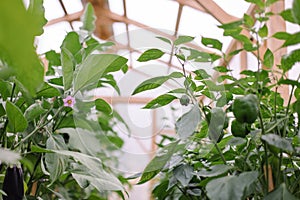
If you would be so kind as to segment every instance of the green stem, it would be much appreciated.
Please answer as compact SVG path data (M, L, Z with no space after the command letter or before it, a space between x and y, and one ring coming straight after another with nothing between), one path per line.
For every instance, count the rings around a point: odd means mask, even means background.
M226 160L222 152L218 146L216 142L215 145L215 146L218 152L219 153L222 160L225 165L227 164L226 161Z

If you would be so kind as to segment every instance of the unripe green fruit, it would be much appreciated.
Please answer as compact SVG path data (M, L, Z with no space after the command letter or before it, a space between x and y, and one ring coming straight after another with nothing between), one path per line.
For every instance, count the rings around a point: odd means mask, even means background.
M257 103L258 105L258 100L256 96L252 94L250 94L242 97L237 97L234 101L232 106L233 112L234 115L237 121L241 123L250 123L248 124L254 123L258 116L258 108Z
M248 131L245 123L241 123L236 120L233 120L231 126L231 132L233 136L238 137L245 138L245 137L248 133L250 131Z
M209 124L209 138L217 143L220 142L224 135L224 133L223 129L226 124L226 114L223 110L223 109L219 107L214 107L216 108L212 108L207 116L207 120Z
M187 95L183 95L180 99L180 104L184 106L187 106L189 104L190 100L190 99Z

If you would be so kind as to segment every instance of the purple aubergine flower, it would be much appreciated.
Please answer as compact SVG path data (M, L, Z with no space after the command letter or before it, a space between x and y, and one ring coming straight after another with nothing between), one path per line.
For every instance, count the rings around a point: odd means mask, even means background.
M71 96L67 96L64 100L63 98L64 106L69 107L73 108L72 107L74 106L75 102L75 98Z

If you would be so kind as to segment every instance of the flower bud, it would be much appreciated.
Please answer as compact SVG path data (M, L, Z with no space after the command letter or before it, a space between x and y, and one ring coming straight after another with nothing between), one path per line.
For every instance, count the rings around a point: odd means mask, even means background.
M23 173L22 168L20 168L15 165L13 167L9 167L7 168L3 184L3 190L6 194L7 195L3 195L3 200L22 200L24 195L23 175Z

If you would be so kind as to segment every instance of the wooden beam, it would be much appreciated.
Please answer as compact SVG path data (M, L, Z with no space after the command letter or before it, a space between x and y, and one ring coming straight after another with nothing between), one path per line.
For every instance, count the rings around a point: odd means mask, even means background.
M70 22L79 20L83 13L83 9L82 11L77 12L61 17L48 21L46 25L44 26L49 26L57 23L65 21Z
M281 63L281 57L287 53L287 49L285 48L279 48L282 46L283 42L284 41L273 38L269 38L266 44L269 49L273 52L274 56L274 62L273 69L278 71L282 71L276 66ZM278 15L274 15L270 17L270 19L267 24L268 28L269 36L271 36L277 32L282 31L286 32L286 24L284 20ZM278 13L282 12L285 8L285 2L283 1L277 1L277 2L272 5L271 4L270 11L274 13ZM278 92L281 93L281 94L285 101L285 103L287 103L289 96L289 89L288 85L283 85L278 88ZM276 75L278 80L280 78L278 74L274 74Z
M199 11L204 12L206 11L203 7L196 2L195 1L185 0L173 0L175 1L179 3L179 4L183 6L187 6L195 9Z
M104 15L109 18L116 22L122 22L127 24L131 24L140 28L146 29L149 31L161 36L168 38L172 40L174 40L177 38L173 35L171 35L157 29L151 27L144 24L128 18L124 16L120 15L119 15L108 10L103 10L103 15ZM187 43L186 46L193 48L197 50L212 53L205 49L199 46L192 43Z
M211 0L193 0L200 6L209 14L211 15L222 24L228 23L230 22L239 20L240 19L236 17L229 14L222 9L218 4Z

